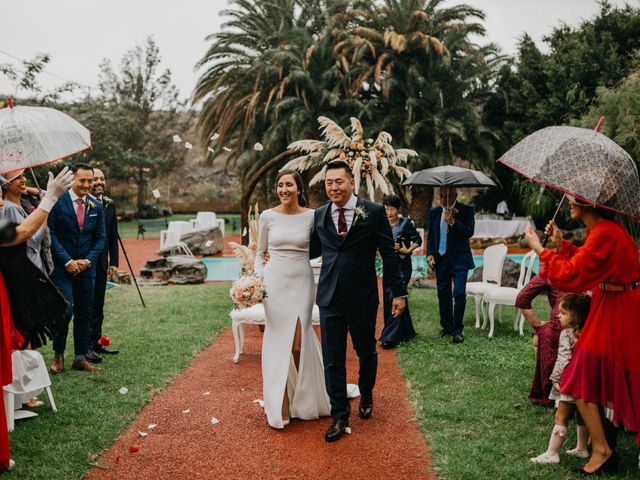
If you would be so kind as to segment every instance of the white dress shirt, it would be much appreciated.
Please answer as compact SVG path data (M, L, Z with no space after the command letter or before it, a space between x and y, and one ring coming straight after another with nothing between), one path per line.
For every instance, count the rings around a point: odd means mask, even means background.
M339 232L338 220L339 216L338 208L343 208L346 210L344 212L347 225L347 232L349 231L353 222L357 200L357 196L352 194L352 195L345 205L343 207L339 207L332 202L331 209L331 214L333 222L337 231Z

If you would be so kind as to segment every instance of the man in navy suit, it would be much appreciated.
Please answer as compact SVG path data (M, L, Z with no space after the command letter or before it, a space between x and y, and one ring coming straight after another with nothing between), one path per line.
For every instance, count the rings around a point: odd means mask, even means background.
M457 202L457 191L455 187L449 186L439 188L439 198L441 206L430 209L428 224L427 257L428 262L435 270L436 274L441 326L440 337L452 335L454 344L464 342L463 331L463 319L466 303L466 285L469 269L475 268L469 241L474 232L475 224L473 207Z
M312 258L322 255L322 265L316 298L320 313L321 335L326 387L330 399L333 422L325 434L325 441L332 442L341 437L349 423L350 408L347 397L346 366L346 344L349 331L360 364L358 385L361 393L358 415L364 419L370 418L373 410L372 394L377 372L377 359L375 327L379 299L375 263L376 251L380 252L383 262L384 274L393 292L392 315L398 316L405 308L407 291L402 276L389 221L382 206L360 199L354 195L354 178L348 164L342 161L335 161L328 164L325 175L325 189L330 201L315 211L310 253Z
M90 342L92 351L89 356L95 360L100 359L99 354L117 354L119 350L111 349L99 343L102 336L102 326L104 318L104 304L107 279L109 275L113 275L119 266L118 231L115 202L104 194L106 183L104 173L99 168L94 168L94 179L92 193L101 204L104 211L106 242L103 250L96 265L96 272L94 292L93 311Z
M90 364L86 358L89 348L90 333L96 265L105 245L105 226L103 209L99 202L89 194L93 183L93 168L86 164L77 164L73 169L75 176L71 189L63 195L50 212L48 220L48 224L51 234L51 250L54 262L54 269L50 277L69 303L65 321L56 333L53 344L55 356L50 369L53 374L64 371L64 354L69 326L72 316L74 320L74 361L71 368L83 371L93 372L102 370Z

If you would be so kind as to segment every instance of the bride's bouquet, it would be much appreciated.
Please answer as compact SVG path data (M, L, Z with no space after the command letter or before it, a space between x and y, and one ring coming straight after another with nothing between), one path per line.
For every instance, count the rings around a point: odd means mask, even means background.
M265 287L261 279L252 275L244 275L233 282L230 291L230 295L237 309L243 309L248 308L257 304L262 303L263 299L267 296Z

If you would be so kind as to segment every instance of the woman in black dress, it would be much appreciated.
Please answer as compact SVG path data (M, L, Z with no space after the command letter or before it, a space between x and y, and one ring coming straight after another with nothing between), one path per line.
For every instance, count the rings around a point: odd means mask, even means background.
M407 286L411 278L412 272L412 264L411 257L413 251L422 245L422 241L412 220L400 216L401 202L397 196L390 195L384 198L383 203L387 216L391 225L397 253L400 261L402 275ZM404 311L398 317L393 317L391 313L391 306L393 298L393 293L385 281L385 277L383 272L383 286L384 328L381 334L380 341L383 348L393 348L402 342L406 342L416 335L411 319L408 302Z

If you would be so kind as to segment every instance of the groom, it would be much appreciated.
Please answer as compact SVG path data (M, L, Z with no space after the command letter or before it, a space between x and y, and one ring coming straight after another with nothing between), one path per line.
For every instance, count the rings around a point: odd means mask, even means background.
M349 425L350 406L347 399L346 376L346 353L347 331L351 334L352 342L360 363L358 384L361 394L358 415L365 420L371 416L373 409L372 393L376 378L377 360L375 325L379 300L375 265L376 249L380 252L383 260L384 276L388 279L394 294L392 313L398 316L405 307L407 294L394 245L391 228L382 206L357 198L354 194L354 178L348 164L342 161L335 161L327 164L325 176L325 189L330 201L314 212L314 228L311 240L311 258L322 255L323 259L316 299L320 312L321 334L326 386L330 399L333 422L325 434L325 441L330 442L338 440Z

